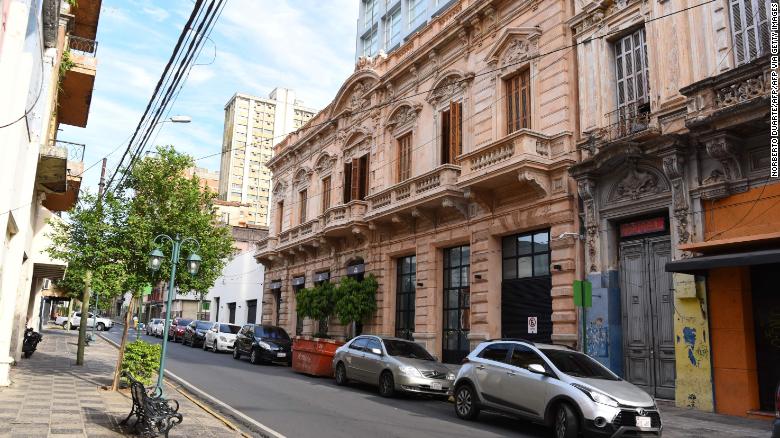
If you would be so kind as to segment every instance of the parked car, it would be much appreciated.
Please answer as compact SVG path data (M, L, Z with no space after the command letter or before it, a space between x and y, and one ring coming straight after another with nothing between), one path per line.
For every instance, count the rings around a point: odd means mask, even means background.
M778 383L775 394L775 418L773 422L772 434L772 438L780 438L780 381Z
M233 352L233 359L240 359L242 354L249 355L250 362L254 364L275 362L290 365L291 361L291 339L284 329L275 326L256 324L248 324L243 326L236 336Z
M152 318L145 327L145 332L147 336L150 336L154 334L154 328L158 325L160 325L163 321L162 319L156 318Z
M107 318L97 317L91 312L88 312L87 326L91 327L95 326L96 330L101 331L108 330L113 327L113 321ZM70 319L71 329L75 329L80 326L81 312L74 312L73 316ZM68 317L64 316L58 316L55 321L55 325L61 325L64 329L67 325Z
M660 436L662 427L661 418L653 398L641 389L623 380L589 356L562 346L511 340L496 340L482 343L466 357L456 379L454 388L455 412L462 419L475 419L481 409L503 412L553 427L556 438L574 438L582 432L588 435L622 436L626 434L647 436L652 435Z
M186 328L192 321L191 319L175 318L172 322L170 326L168 335L169 339L175 342L180 342L183 338Z
M337 385L346 385L350 379L379 386L379 394L389 398L398 392L426 394L446 398L456 375L445 365L439 362L422 346L414 342L398 338L364 335L355 338L346 344L338 348L334 356L333 365Z
M194 320L186 326L182 340L182 345L188 345L194 348L203 345L205 340L205 333L213 327L214 323L202 320Z
M152 335L161 338L163 337L163 333L165 330L165 321L164 319L160 319L160 323L152 327ZM170 325L172 325L172 321L170 320L169 319Z
M227 350L228 351L233 351L235 341L237 333L241 330L241 326L233 324L216 322L210 330L206 331L206 336L205 341L203 344L203 349L206 350L210 348L216 353Z

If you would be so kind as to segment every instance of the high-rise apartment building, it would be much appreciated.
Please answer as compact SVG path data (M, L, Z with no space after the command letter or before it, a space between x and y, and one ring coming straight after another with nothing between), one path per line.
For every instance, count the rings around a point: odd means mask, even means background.
M314 115L316 111L303 105L302 101L296 99L294 91L286 88L275 88L266 99L239 93L234 94L225 107L225 120L219 186L219 195L222 200L252 204L246 223L252 225L267 225L271 178L271 173L265 165L273 154L273 146L291 132L300 128Z
M356 59L360 57L374 57L381 51L388 53L400 47L412 35L421 29L434 17L439 15L456 2L453 0L359 0L360 4L356 42Z

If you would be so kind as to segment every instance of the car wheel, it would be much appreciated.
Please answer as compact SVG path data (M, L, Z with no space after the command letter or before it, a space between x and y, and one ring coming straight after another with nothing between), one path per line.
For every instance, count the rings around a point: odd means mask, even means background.
M337 385L342 386L346 385L348 382L348 380L345 367L343 363L339 362L336 367L335 374L335 380Z
M380 376L379 387L379 394L383 397L392 397L395 391L394 382L392 373L388 371L384 371Z
M62 323L62 328L66 330L67 330L67 321L66 321Z
M98 332L99 331L105 331L105 324L101 322L102 323L98 323L96 328Z
M215 340L213 343L213 352L215 353L219 353L217 341Z
M456 415L460 418L468 420L472 420L476 418L479 412L479 408L477 402L476 394L472 386L468 384L464 384L456 388L455 395L455 409Z
M202 349L205 351L209 350L208 349L207 344L208 343L204 340L202 344Z
M241 355L237 348L234 348L233 353L233 358L236 359L240 359Z
M251 352L250 357L250 363L254 364L258 364L260 363L260 359L259 354L257 349L253 349Z
M555 438L575 438L579 435L578 419L571 407L567 403L563 403L558 406L555 416L554 431Z

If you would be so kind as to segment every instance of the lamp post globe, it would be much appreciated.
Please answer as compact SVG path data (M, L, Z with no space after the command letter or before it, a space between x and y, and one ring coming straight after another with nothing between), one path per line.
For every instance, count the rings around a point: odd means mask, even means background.
M196 275L198 273L202 260L200 256L194 253L191 253L186 260L188 272L192 275Z
M149 269L154 272L156 272L160 269L161 265L164 255L159 249L156 248L150 252L149 257Z

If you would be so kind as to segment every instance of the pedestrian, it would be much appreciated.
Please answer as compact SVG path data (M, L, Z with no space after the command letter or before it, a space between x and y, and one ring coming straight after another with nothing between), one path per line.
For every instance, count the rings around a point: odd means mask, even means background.
M138 324L138 318L139 317L135 316L133 318L133 324L132 324L134 328L137 328Z

